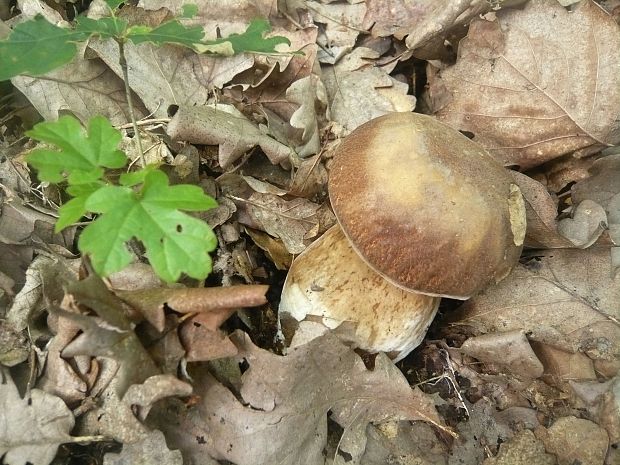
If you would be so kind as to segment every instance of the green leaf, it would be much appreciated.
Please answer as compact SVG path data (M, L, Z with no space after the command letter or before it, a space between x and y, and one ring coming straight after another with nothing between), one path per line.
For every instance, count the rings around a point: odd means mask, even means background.
M45 122L35 125L33 129L25 133L36 140L56 145L61 150L41 149L34 150L27 158L27 162L37 169L40 180L55 183L61 182L66 173L70 184L81 184L94 182L102 177L104 168L121 168L126 164L127 159L124 153L116 148L122 137L120 132L114 128L106 118L99 116L92 118L89 123L88 133L86 135L78 120L70 116L64 116L55 122Z
M173 20L164 23L155 28L151 29L146 26L135 26L128 29L127 38L135 44L147 42L151 42L157 45L169 43L182 45L193 48L195 44L200 42L204 35L204 30L199 26L185 26L177 20Z
M152 164L146 166L146 167L136 171L121 174L119 179L119 183L123 186L130 187L143 183L147 175L158 168L157 165Z
M268 20L259 18L253 20L242 34L232 34L228 37L211 41L205 41L204 43L207 47L225 43L230 43L235 53L251 52L258 53L275 53L277 45L283 44L290 45L289 39L282 36L276 36L268 38L264 38L265 34L271 31L271 27Z
M190 19L194 17L198 14L198 6L195 4L186 4L182 5L182 11L179 17L183 19Z
M0 41L0 81L9 79L20 74L42 75L70 62L77 53L76 41L86 40L88 35L68 29L58 27L48 22L41 15L37 15L34 19L26 21L17 25L6 40Z
M59 217L55 226L55 232L60 232L65 228L78 221L88 212L86 209L85 204L90 195L105 185L101 182L96 183L80 184L70 186L65 190L74 197L60 207L58 211Z
M130 263L132 258L124 243L135 237L144 244L148 258L156 273L167 282L175 282L183 272L196 279L204 279L211 270L211 257L207 254L217 246L217 240L212 230L207 224L180 211L201 211L216 207L216 202L196 186L182 185L170 186L167 176L162 171L156 170L147 174L141 191L135 192L129 187L107 186L90 195L85 204L86 210L102 213L96 220L85 228L79 239L79 247L82 252L90 254L93 267L100 275L105 276L121 269Z
M95 20L84 16L79 16L76 22L76 31L85 34L87 38L93 35L97 35L104 39L111 38L120 38L127 32L128 21L115 17L106 17Z

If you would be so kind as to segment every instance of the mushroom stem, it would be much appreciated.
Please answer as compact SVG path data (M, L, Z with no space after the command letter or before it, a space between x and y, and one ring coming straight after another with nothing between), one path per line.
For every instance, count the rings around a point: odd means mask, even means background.
M371 352L385 352L397 361L403 358L420 344L437 310L440 299L408 291L393 285L371 269L355 252L339 226L334 226L315 242L294 261L285 282L280 305L280 314L285 334L287 327L294 326L303 321L319 322L326 327L337 332L341 339L355 347Z

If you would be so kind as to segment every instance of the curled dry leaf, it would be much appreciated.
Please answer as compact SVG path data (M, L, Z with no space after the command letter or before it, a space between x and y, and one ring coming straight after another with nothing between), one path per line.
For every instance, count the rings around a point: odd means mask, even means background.
M143 421L147 417L148 413L155 402L169 396L189 396L192 392L192 385L178 379L174 376L166 374L152 376L147 379L141 384L135 384L130 386L123 398L124 403L137 407L136 413L139 419Z
M569 240L558 233L557 214L558 207L557 201L548 191L544 185L524 174L514 171L510 171L510 173L522 192L524 198L526 210L526 221L527 227L525 241L525 245L531 247L561 248L573 246Z
M562 191L567 185L578 182L589 177L588 171L599 156L595 154L591 156L580 158L574 155L569 155L555 159L528 173L533 178L545 185L551 192L558 193Z
M118 297L138 311L159 331L163 331L165 319L164 310L167 307L179 313L205 313L212 312L216 313L222 310L234 310L243 307L252 307L262 305L266 303L265 295L268 285L240 285L239 286L204 288L163 288L141 289L130 291L118 290L114 291Z
M595 161L589 169L589 177L578 182L571 187L571 196L574 203L579 203L585 200L592 200L605 208L609 214L609 204L611 200L616 194L620 193L620 154L616 154L601 158Z
M287 251L283 243L279 240L275 239L266 233L250 228L245 228L246 233L250 236L254 243L260 248L265 251L270 260L273 262L277 269L282 270L287 270L291 266L293 259L293 255Z
M425 420L437 425L439 421L431 400L417 389L412 390L399 370L382 353L377 357L374 370L368 371L359 356L339 342L333 335L328 334L294 350L284 357L273 354L254 346L245 334L238 332L234 334L234 341L240 351L239 356L247 361L249 368L242 376L239 398L204 371L192 373L201 401L194 409L163 409L159 412L153 411L148 419L164 431L169 445L183 451L185 456L199 461L207 455L217 460L226 460L242 465L270 465L276 463L283 465L303 465L324 463L323 450L326 444L328 410L332 410L344 430L343 444L351 445L351 450L341 449L352 454L351 464L359 463L358 451L364 451L367 422L391 419ZM363 443L352 444L347 442L348 435L363 439ZM175 410L179 415L173 422L168 415Z
M571 190L571 196L574 203L579 202L594 201L602 206L607 215L607 221L609 228L609 236L615 247L612 247L611 253L612 259L612 268L615 273L620 266L620 154L615 154L601 158L594 162L589 171L591 176L575 184Z
M55 310L58 315L71 321L80 327L83 332L63 349L60 355L64 358L70 358L80 355L99 356L114 359L119 365L117 377L117 387L121 396L131 384L138 383L151 376L160 373L150 356L146 351L135 334L132 330L121 330L102 322L91 316L87 316L61 310Z
M607 227L607 216L605 210L598 204L590 200L584 200L572 210L572 218L566 218L559 221L558 226L558 231L561 235L570 240L573 245L580 248L587 248L597 241L601 234Z
M59 396L68 405L73 407L83 400L87 394L88 387L86 382L79 376L69 362L61 356L63 349L70 343L80 330L79 326L75 325L72 321L64 318L57 318L56 327L56 334L47 345L47 354L43 376L37 383L37 387L49 393Z
M328 179L328 175L324 165L321 161L322 155L318 155L304 159L296 170L291 184L289 193L294 196L307 198L311 198L315 195L325 193Z
M459 58L455 65L441 72L431 84L432 99L436 102L450 100L447 105L432 104L438 117L459 130L471 132L477 141L504 163L529 168L576 150L600 148L620 141L619 109L620 105L620 55L616 52L620 47L620 36L616 22L593 1L582 1L574 11L568 12L554 0L532 0L521 10L501 10L494 21L480 19L472 22L467 37L459 44Z
M539 259L533 260L526 266L520 265L503 281L465 303L455 320L459 324L470 325L478 334L499 331L524 330L532 340L542 342L570 352L584 352L593 359L612 360L620 354L620 276L610 277L609 252L603 248L593 248L588 250L562 249L545 252Z
M219 163L222 168L229 168L236 160L253 147L260 146L271 162L275 164L287 161L292 152L290 148L263 133L252 123L239 113L234 114L223 110L221 105L217 108L208 106L194 107L180 107L168 125L167 132L172 139L186 141L191 143L211 145L219 145Z
M301 157L306 157L318 153L320 149L320 139L317 109L321 107L324 109L327 107L327 99L325 87L317 75L313 74L296 81L287 88L286 92L286 96L288 100L299 105L299 108L290 116L290 123L292 127L302 130L300 145L296 149L297 154Z

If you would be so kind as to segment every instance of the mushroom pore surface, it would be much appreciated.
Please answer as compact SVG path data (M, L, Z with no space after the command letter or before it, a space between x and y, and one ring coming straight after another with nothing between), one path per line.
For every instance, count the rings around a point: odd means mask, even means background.
M413 113L393 113L372 120L355 129L341 144L336 151L330 172L329 195L336 217L353 247L371 268L397 286L425 294L465 299L488 284L503 279L510 271L519 258L525 232L525 208L520 192L505 169L482 148L457 131L429 116Z

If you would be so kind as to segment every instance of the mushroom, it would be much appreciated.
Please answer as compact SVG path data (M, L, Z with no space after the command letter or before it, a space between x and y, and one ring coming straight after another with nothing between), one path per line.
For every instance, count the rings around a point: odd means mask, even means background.
M488 285L505 278L519 259L525 234L525 207L520 191L506 170L480 146L457 131L429 116L413 113L393 113L372 120L355 129L337 148L330 171L329 195L339 225L330 230L294 260L284 285L279 313L285 330L293 323L308 322L336 330L353 346L372 352L384 351L397 360L403 358L420 343L437 310L440 296L465 300Z

